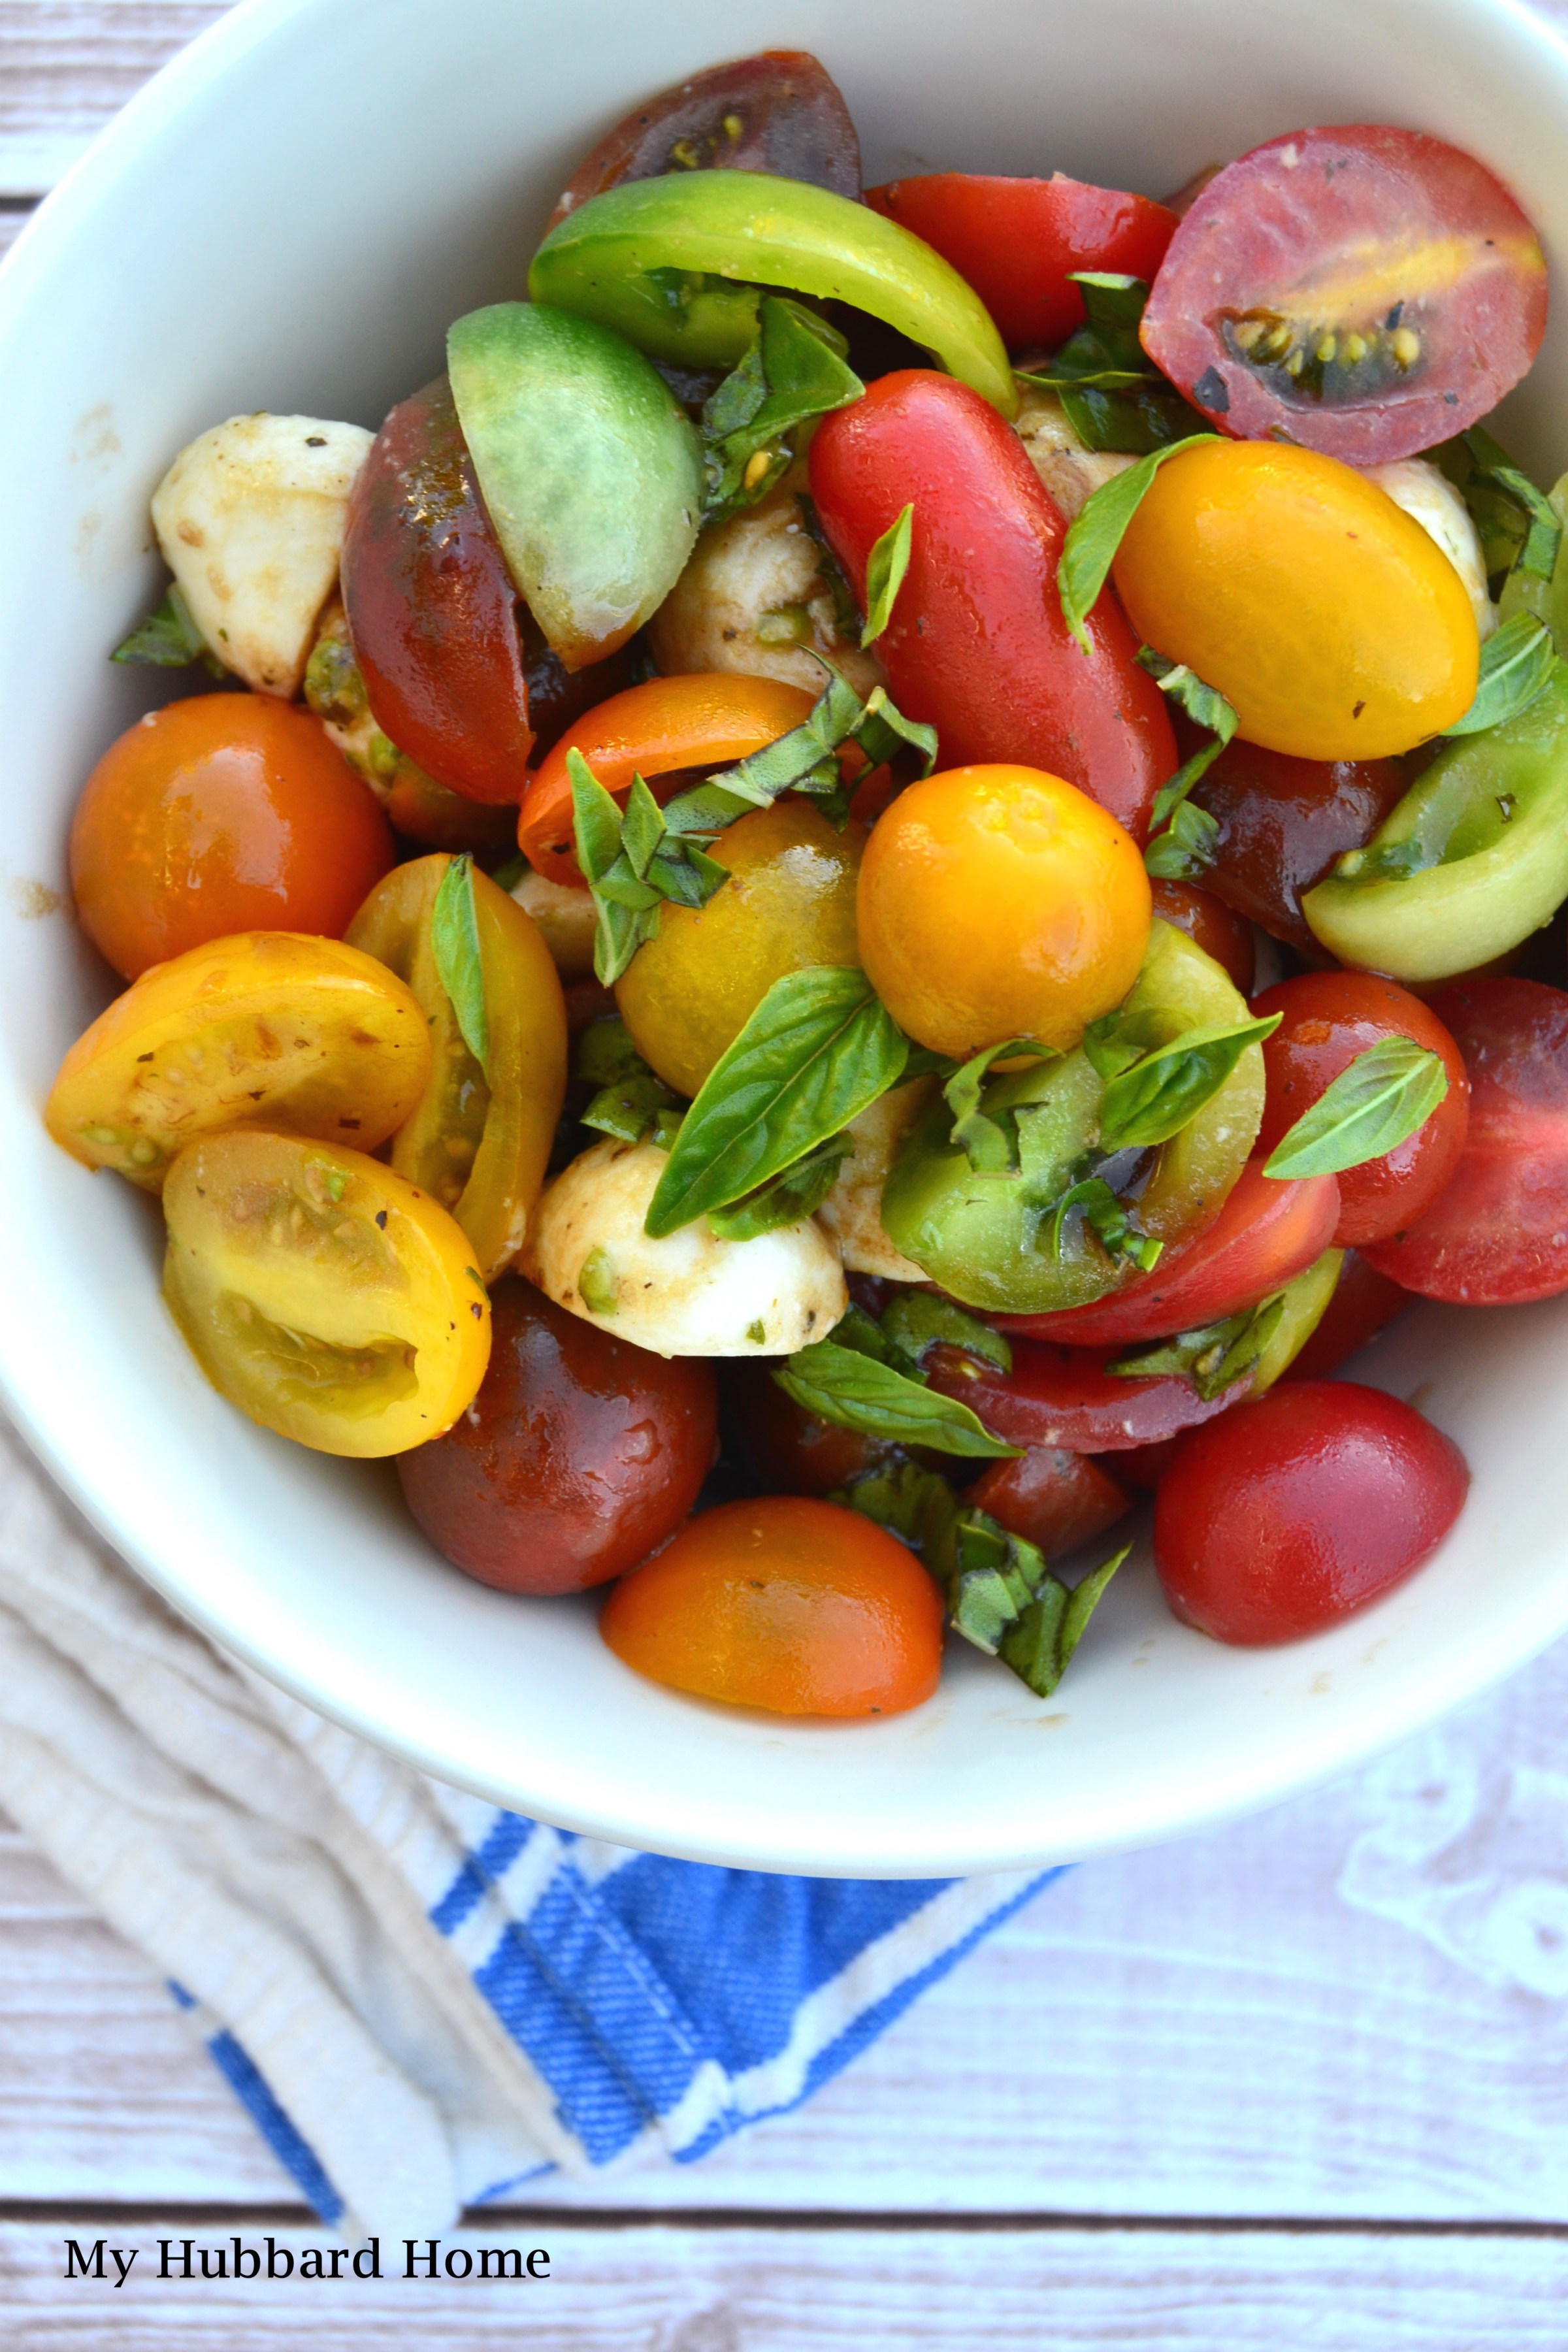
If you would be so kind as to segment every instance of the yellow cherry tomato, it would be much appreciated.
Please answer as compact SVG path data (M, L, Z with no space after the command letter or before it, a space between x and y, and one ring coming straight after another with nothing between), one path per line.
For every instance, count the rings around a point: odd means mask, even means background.
M840 832L805 798L791 796L735 822L712 843L710 853L732 877L701 909L665 905L657 937L641 947L616 988L617 1004L638 1051L666 1083L682 1094L693 1097L773 983L805 966L857 965L856 882L867 835L855 822Z
M379 883L348 928L351 943L386 965L411 988L427 1019L433 1053L429 1080L416 1109L393 1141L392 1165L399 1173L439 1200L467 1234L487 1281L515 1256L540 1192L564 1096L567 1047L565 1006L557 971L537 926L510 897L478 870L471 874L488 1031L487 1064L483 1068L465 1041L437 969L431 924L437 896L453 860L439 853L403 865Z
M397 1454L446 1432L474 1399L488 1366L490 1339L489 1298L466 1237L446 1210L391 1170L361 1153L281 1134L250 1131L216 1136L188 1146L171 1168L163 1197L168 1230L163 1293L177 1324L213 1386L258 1423L317 1451L363 1458Z
M858 923L861 961L879 997L907 1034L933 1050L960 1059L1012 1036L1030 1036L1061 1050L1075 1046L1088 1024L1121 1002L1137 979L1150 934L1152 893L1139 849L1115 819L1072 784L1041 771L1008 763L947 770L910 787L894 801L871 833L860 874Z
M338 940L279 931L252 931L209 942L147 971L79 1039L65 1057L45 1111L53 1139L88 1166L113 1168L147 1190L159 1192L175 1154L195 1138L226 1129L262 1127L374 1149L405 1120L425 1088L432 1060L425 1016L408 989L373 957Z
M1340 460L1300 447L1215 439L1163 464L1127 529L1114 564L1115 585L1135 630L1164 656L1186 665L1235 706L1243 739L1276 751L1327 761L1394 756L1442 731L1467 710L1476 693L1480 646L1474 614L1461 577L1429 536L1378 487Z

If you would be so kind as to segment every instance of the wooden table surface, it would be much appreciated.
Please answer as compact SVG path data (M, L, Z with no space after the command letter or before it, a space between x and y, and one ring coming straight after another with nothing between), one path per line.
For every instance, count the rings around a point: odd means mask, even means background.
M698 2166L614 2178L487 2215L476 2236L551 2249L551 2282L524 2289L489 2283L156 2284L149 2259L126 2290L63 2276L65 2239L311 2235L310 2219L148 1966L93 1916L20 1837L0 1827L0 2342L11 2352L232 2352L235 2347L533 2344L555 2352L881 2352L881 2347L1198 2347L1255 2352L1565 2352L1568 2316L1568 1646L1427 1736L1336 1788L1177 1846L1084 1866L1040 1896L799 2114L759 2128ZM0 247L116 106L221 9L196 0L0 0Z

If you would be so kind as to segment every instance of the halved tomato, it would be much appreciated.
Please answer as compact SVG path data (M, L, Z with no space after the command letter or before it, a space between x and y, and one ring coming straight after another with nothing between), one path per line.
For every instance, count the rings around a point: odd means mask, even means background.
M1005 1374L947 1346L933 1349L925 1365L931 1387L967 1404L994 1433L1018 1446L1062 1448L1076 1453L1107 1453L1143 1447L1209 1421L1251 1392L1250 1369L1217 1397L1205 1401L1186 1375L1171 1373L1150 1378L1117 1377L1107 1369L1126 1352L1121 1343L1093 1348L1062 1347L1025 1340L1014 1343L1012 1372Z
M1154 285L1141 327L1145 350L1184 394L1233 436L1290 441L1361 466L1405 457L1455 436L1490 410L1531 367L1545 329L1546 265L1534 228L1502 184L1476 158L1426 134L1379 124L1300 131L1270 141L1226 167L1204 190L1178 227Z

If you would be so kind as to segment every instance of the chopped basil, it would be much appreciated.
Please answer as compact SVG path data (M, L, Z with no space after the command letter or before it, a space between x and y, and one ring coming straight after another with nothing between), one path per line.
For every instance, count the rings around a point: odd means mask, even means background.
M637 1069L599 1089L581 1115L581 1124L616 1139L635 1143L649 1137L660 1149L670 1150L684 1114L679 1099L645 1065Z
M1184 799L1176 805L1164 830L1147 845L1144 860L1147 872L1156 878L1192 879L1205 872L1214 864L1219 845L1220 824L1207 811Z
M1002 1642L997 1654L1037 1697L1049 1696L1058 1686L1110 1581L1127 1557L1131 1546L1124 1546L1068 1591L1054 1575L1047 1578L1046 1585Z
M1516 719L1540 697L1550 681L1557 657L1552 636L1541 621L1522 611L1502 623L1482 646L1477 693L1468 711L1444 731L1447 738L1474 733Z
M1172 697L1195 723L1211 731L1212 740L1196 751L1162 787L1152 806L1151 821L1155 830L1163 826L1233 738L1238 723L1237 714L1228 700L1184 665L1173 664L1150 647L1142 646L1135 656L1140 666L1154 677L1162 691Z
M438 979L451 1003L460 1034L488 1076L489 1036L482 955L479 933L471 856L466 852L451 859L438 887L431 915L431 944Z
M1067 533L1058 570L1058 595L1070 633L1086 655L1092 650L1085 622L1104 587L1126 529L1152 485L1159 467L1168 458L1215 436L1212 434L1194 434L1147 453L1131 467L1114 476L1090 496Z
M1081 289L1087 319L1044 370L1022 373L1020 380L1057 394L1070 426L1088 450L1141 455L1191 434L1199 415L1149 361L1140 341L1139 326L1149 291L1144 281L1120 274L1086 271L1068 273Z
M109 657L116 663L184 668L200 660L216 678L229 674L211 649L193 616L184 593L176 583L171 583L159 605L127 635Z
M1489 583L1514 570L1542 582L1552 579L1563 528L1544 494L1513 464L1495 439L1478 425L1433 453L1437 464L1464 497L1480 537Z
M624 814L574 747L565 756L573 790L574 840L580 866L589 884L596 913L595 971L602 985L609 986L625 972L638 947L658 933L659 908L667 900L696 908L706 904L728 878L727 871L696 845L672 835L653 794L640 775L634 776Z
M728 1206L707 1212L710 1228L722 1239L744 1241L812 1216L836 1183L842 1162L854 1150L853 1139L842 1132L828 1139L796 1160L781 1173Z
M954 1118L950 1139L963 1150L976 1173L1016 1173L1020 1167L1016 1120L1005 1127L982 1108L985 1083L997 1059L1027 1056L1037 1059L1058 1059L1053 1050L1030 1038L1014 1038L980 1051L953 1073L943 1087L943 1098Z
M1247 1048L1272 1035L1283 1015L1276 1014L1233 1024L1194 1028L1142 1055L1108 1082L1100 1113L1100 1148L1106 1151L1152 1147L1169 1140L1184 1128L1226 1083Z
M1285 1135L1265 1165L1264 1175L1281 1180L1342 1172L1385 1155L1419 1129L1448 1094L1448 1077L1440 1055L1404 1036L1390 1036L1360 1053Z
M885 1308L879 1324L883 1336L918 1368L933 1347L940 1345L951 1346L990 1364L1006 1375L1012 1369L1012 1349L1005 1336L938 1293L911 1288L900 1290Z
M1131 1380L1179 1375L1188 1378L1204 1402L1214 1402L1254 1367L1265 1352L1285 1312L1286 1297L1282 1291L1236 1315L1136 1350L1106 1367L1111 1376Z
M858 969L820 965L785 975L774 982L704 1082L686 1118L645 1219L649 1236L665 1236L702 1214L725 1208L766 1185L838 1133L901 1077L907 1052L905 1040Z
M910 562L912 541L913 504L906 504L893 524L875 541L868 560L866 581L867 617L860 641L863 648L874 643L886 631Z
M1133 1216L1102 1177L1088 1176L1076 1181L1050 1204L1040 1227L1052 1257L1060 1258L1063 1231L1068 1216L1077 1210L1111 1258L1134 1262L1143 1273L1152 1270L1162 1254L1163 1243L1141 1232Z
M732 514L761 499L789 467L794 453L790 436L801 424L860 398L865 386L846 362L847 342L826 320L788 298L769 294L761 299L758 334L746 354L704 404L702 416L706 520Z

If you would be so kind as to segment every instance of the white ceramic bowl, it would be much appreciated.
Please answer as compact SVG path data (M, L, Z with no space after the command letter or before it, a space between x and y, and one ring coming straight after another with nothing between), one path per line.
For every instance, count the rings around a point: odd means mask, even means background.
M1371 1376L1417 1402L1461 1443L1476 1475L1467 1511L1437 1559L1394 1597L1319 1639L1264 1653L1223 1649L1171 1622L1145 1557L1124 1570L1060 1694L1045 1704L959 1643L931 1704L887 1724L806 1727L691 1703L632 1676L597 1641L592 1601L526 1602L489 1592L438 1561L403 1515L391 1470L324 1460L255 1430L208 1390L159 1304L157 1219L128 1186L77 1169L45 1139L37 1110L59 1055L110 992L58 900L68 811L93 758L156 690L103 658L156 588L146 498L174 449L231 412L267 406L378 422L388 406L437 370L447 321L479 302L518 294L545 207L582 150L638 98L705 64L769 45L812 47L841 82L861 131L869 180L937 165L1069 174L1158 192L1267 136L1313 121L1396 121L1456 140L1498 168L1541 226L1559 271L1568 252L1568 55L1514 0L973 0L957 19L941 0L247 0L142 94L42 212L0 278L0 1377L19 1425L94 1522L178 1608L300 1698L436 1773L560 1824L695 1858L826 1874L947 1875L1067 1859L1164 1838L1334 1773L1512 1669L1568 1625L1568 1299L1504 1314L1420 1309L1373 1355ZM1568 460L1568 298L1559 278L1555 325L1506 429L1548 479Z

